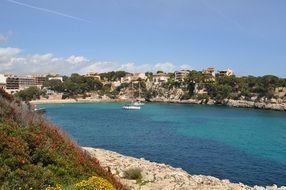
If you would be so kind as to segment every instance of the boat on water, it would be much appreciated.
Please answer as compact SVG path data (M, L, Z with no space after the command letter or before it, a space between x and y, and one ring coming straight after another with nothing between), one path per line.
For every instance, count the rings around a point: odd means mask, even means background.
M132 104L136 106L141 106L145 105L143 102L137 101Z
M124 104L123 109L128 110L139 110L142 108L140 106L129 104L131 105L125 105Z
M41 114L42 114L46 113L46 109L44 108L36 108L35 107L34 112Z
M42 114L46 113L46 109L44 108L38 108L35 104L33 111L37 113Z

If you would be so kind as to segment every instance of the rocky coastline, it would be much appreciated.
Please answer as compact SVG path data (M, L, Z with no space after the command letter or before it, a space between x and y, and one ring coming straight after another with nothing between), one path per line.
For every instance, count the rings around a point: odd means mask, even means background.
M207 100L190 99L186 100L171 99L163 98L154 98L150 100L151 102L168 103L188 104L196 104L215 105L222 105L231 107L244 108L264 109L265 110L285 111L286 111L286 102L278 102L274 100L268 102L258 101L238 100L229 99L225 99L219 102L211 99Z
M241 183L233 183L226 179L222 180L211 176L197 175L191 175L187 173L187 172L180 168L175 168L168 165L164 164L157 163L146 160L143 158L136 158L128 156L123 155L115 152L102 149L91 148L89 147L82 148L87 151L90 155L98 159L101 165L108 170L110 170L115 177L132 190L199 190L223 190L227 189L236 190L286 190L286 186L278 187L276 185L264 187L258 186L251 187ZM126 175L126 171L132 169L136 169L140 171L142 176L139 180L131 179L127 179Z

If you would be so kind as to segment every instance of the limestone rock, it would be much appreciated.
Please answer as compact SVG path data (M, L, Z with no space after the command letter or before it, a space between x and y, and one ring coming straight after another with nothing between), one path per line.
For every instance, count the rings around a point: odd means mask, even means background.
M256 186L252 187L245 185L241 183L231 183L228 179L221 180L217 178L211 176L197 175L191 175L187 173L187 172L180 168L174 168L168 165L151 162L140 157L140 159L122 155L111 151L101 149L87 148L83 148L90 154L98 159L100 163L103 167L109 167L112 173L124 184L132 190L198 190L223 190L227 189L236 190L286 190L286 187L282 187L278 188L276 185L265 187ZM135 180L131 180L124 178L124 171L125 171L131 168L140 168L142 177L140 184Z

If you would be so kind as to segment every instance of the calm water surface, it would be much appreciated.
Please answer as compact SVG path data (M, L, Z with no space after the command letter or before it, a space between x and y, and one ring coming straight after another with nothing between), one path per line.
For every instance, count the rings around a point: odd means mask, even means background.
M286 185L286 113L282 112L248 109L232 108L216 106L165 104L148 104L138 111L121 110L121 103L90 103L88 104L62 104L40 105L48 110L46 116L74 138L80 145L104 148L135 157L143 157L153 161L166 163L176 167L180 167L192 174L212 175L222 179L226 178L234 182L242 182L251 185L270 185L274 183L280 185Z

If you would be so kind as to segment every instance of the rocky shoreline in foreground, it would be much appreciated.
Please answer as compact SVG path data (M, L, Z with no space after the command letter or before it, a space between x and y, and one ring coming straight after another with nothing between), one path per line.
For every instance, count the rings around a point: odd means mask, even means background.
M264 187L258 186L251 187L240 183L232 183L228 180L221 180L217 178L211 176L197 175L191 175L187 173L187 172L180 168L175 168L165 164L161 164L149 161L142 158L136 158L122 155L108 150L86 147L82 148L87 151L90 155L98 159L101 165L105 168L109 170L119 179L122 184L124 184L132 190L199 190L227 190L225 189L234 190L286 190L286 186L278 187L276 185ZM139 169L141 173L142 177L138 180L126 179L126 171L131 169Z

